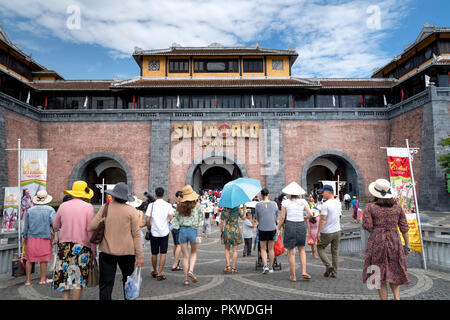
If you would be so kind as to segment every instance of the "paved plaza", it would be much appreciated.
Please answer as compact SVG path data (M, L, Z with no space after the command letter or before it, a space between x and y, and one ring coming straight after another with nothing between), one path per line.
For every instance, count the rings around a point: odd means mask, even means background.
M301 280L300 273L300 265L297 266L297 283L289 282L289 269L287 256L283 254L279 259L282 267L281 271L276 270L273 274L261 275L261 268L255 269L257 254L254 250L252 257L242 257L243 246L239 245L239 257L237 267L239 271L238 275L223 274L222 270L225 266L223 250L219 237L220 233L219 228L213 225L211 237L200 243L195 271L200 281L187 287L183 286L184 277L182 271L172 272L171 268L173 260L171 239L166 266L163 273L168 277L166 281L158 281L151 277L151 257L149 245L144 249L145 255L145 265L143 269L143 280L140 299L145 300L173 299L182 300L208 300L212 299L233 300L290 300L321 299L362 299L367 300L378 299L377 291L368 289L361 281L363 261L357 257L340 256L340 262L339 279L323 278L324 268L319 258L314 260L308 246L307 253L307 271L312 276L312 280ZM419 300L450 299L450 273L445 273L420 269L408 268L411 284L401 287L401 298ZM0 299L47 300L56 300L61 299L61 294L50 289L50 285L38 285L37 272L33 276L33 285L24 287L24 277L0 282ZM124 299L121 287L121 276L118 271L112 299ZM85 288L82 299L87 300L98 300L98 288ZM343 221L344 228L355 227L350 218L350 212L345 211Z

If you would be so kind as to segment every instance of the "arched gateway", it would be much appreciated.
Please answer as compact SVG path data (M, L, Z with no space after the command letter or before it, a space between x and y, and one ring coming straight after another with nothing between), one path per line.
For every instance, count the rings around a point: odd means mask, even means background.
M95 184L101 184L104 178L105 184L115 184L119 182L123 182L127 183L131 191L132 183L132 178L131 171L127 164L119 157L113 154L105 153L94 153L87 156L76 165L72 171L69 183L69 189L75 180L82 180L87 182L89 187L94 190L94 196L91 200L92 203L101 203L101 193L95 186Z
M186 180L186 184L190 184L198 192L204 189L210 189L221 188L228 182L241 177L248 177L247 172L244 166L233 156L223 153L209 153L197 158L187 171Z
M308 159L303 167L301 178L302 186L307 186L307 193L321 186L320 180L331 180L336 181L338 175L340 181L346 181L346 185L340 190L343 192L347 192L352 195L363 195L364 191L362 181L362 175L360 170L356 163L348 156L340 151L330 150L326 150L317 153Z

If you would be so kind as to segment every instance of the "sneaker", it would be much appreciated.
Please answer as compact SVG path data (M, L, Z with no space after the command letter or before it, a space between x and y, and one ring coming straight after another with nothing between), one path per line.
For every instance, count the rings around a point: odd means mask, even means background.
M261 273L266 274L270 271L269 270L268 266L264 266L263 268L263 272Z
M274 272L273 269L268 269L270 270L267 272L272 273Z
M333 270L333 268L329 267L331 268L327 268L326 272L324 273L324 277L329 277Z
M330 273L330 277L333 278L337 279L337 274L334 270Z

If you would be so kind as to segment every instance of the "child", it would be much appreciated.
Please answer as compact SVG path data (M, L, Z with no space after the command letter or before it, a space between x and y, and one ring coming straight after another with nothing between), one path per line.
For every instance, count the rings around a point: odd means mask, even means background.
M358 223L357 217L359 205L358 201L356 197L357 196L353 196L353 200L351 202L353 209L353 213L352 218L354 219L354 223Z
M311 248L311 254L315 257L313 258L318 259L318 252L315 246L317 242L317 236L319 224L319 218L320 212L316 209L311 209L312 215L313 213L313 218L308 220L307 225L308 240L310 236L311 237L314 243L310 244Z
M243 257L247 256L251 256L252 241L253 235L253 229L255 226L254 219L252 219L251 211L247 211L246 215L246 219L243 222L243 232L244 242Z

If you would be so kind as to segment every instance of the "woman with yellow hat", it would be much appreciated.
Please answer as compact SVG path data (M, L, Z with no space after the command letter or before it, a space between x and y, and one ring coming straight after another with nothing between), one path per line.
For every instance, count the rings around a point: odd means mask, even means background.
M183 259L182 264L185 277L184 286L189 285L189 277L195 284L198 280L194 274L194 268L196 260L198 243L197 244L198 230L203 223L204 217L204 207L197 202L199 195L194 191L190 185L186 185L182 190L183 196L181 200L178 204L176 210L172 223L173 228L179 229L179 241L183 255ZM191 251L189 259L188 252L188 242L190 242Z
M60 291L64 300L68 300L72 290L72 300L80 300L82 291L86 284L88 279L89 265L90 260L96 258L96 245L89 242L93 232L88 232L91 220L94 218L94 208L88 201L93 197L94 193L92 189L88 188L87 183L83 181L75 181L71 190L65 190L64 193L73 196L74 198L61 204L57 211L53 226L60 229L57 258L52 287L52 289Z

